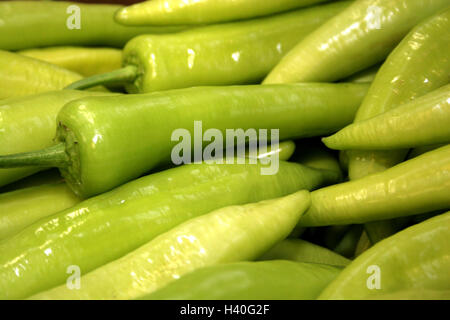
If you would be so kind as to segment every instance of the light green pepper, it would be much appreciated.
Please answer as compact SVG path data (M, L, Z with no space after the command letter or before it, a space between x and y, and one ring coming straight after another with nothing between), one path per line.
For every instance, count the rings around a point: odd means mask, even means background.
M181 223L219 208L231 205L239 205L283 196L302 189L312 189L338 181L334 172L316 170L299 164L280 161L278 173L271 175L261 175L262 164L190 164L159 172L136 180L101 195L84 201L73 207L41 220L26 228L22 232L0 242L0 299L19 299L56 286L65 282L67 277L66 271L69 265L78 265L83 274L121 257Z
M133 299L153 292L187 273L202 267L224 263L242 261L254 259L273 245L288 235L310 203L309 191L300 191L285 197L241 206L226 207L188 221L157 237L151 241L125 256L87 274L80 279L81 285L80 290L71 290L63 285L31 297L31 299Z
M450 248L450 211L406 229L380 242L369 249L357 258L322 292L319 299L359 299L373 297L382 294L389 294L397 291L414 289L435 290L448 290L450 286L450 260L448 256Z
M349 264L350 260L330 250L307 241L300 239L286 239L277 244L261 256L258 260L289 260L299 262L313 263L340 266L345 266Z
M402 39L417 23L447 7L449 0L358 0L315 30L288 52L269 74L264 81L265 84L274 83L318 82L328 82L342 79L384 60L388 55ZM447 27L441 31L443 37L448 37ZM447 45L441 43L436 45ZM441 54L446 54L447 50Z
M308 263L302 263L280 260L275 261L231 263L202 268L187 274L178 280L172 282L155 292L140 298L147 300L281 300L314 300L326 286L330 282L339 274L341 268L318 264Z
M382 150L407 148L437 144L450 142L450 84L407 103L367 120L356 122L342 129L333 135L322 140L330 149L347 150Z
M56 130L56 115L67 102L88 96L103 95L106 93L97 93L84 91L66 90L61 91L55 91L24 97L7 99L0 102L0 154L8 154L32 151L51 146L53 144ZM44 169L39 167L21 167L23 168L0 169L0 187L37 172Z
M79 47L68 47L50 47L39 49L30 49L18 52L23 55L36 59L48 62L61 67L78 73L84 76L90 76L96 74L108 72L120 68L122 60L122 51L114 48L101 48Z
M450 144L402 163L383 172L373 174L367 177L320 189L311 193L312 205L300 222L299 226L313 226L356 223L362 223L411 215L442 209L450 208Z
M22 189L6 193L0 194L0 240L15 234L38 220L73 206L81 201L68 187L65 183L60 183L56 184L49 184Z

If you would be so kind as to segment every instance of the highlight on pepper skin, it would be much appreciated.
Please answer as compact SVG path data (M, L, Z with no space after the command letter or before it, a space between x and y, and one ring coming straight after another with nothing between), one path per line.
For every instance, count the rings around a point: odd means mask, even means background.
M182 316L277 315L273 300L450 300L450 11L449 0L183 0L37 1L0 1L0 300L140 300L164 311L170 319ZM159 300L170 300L168 309Z

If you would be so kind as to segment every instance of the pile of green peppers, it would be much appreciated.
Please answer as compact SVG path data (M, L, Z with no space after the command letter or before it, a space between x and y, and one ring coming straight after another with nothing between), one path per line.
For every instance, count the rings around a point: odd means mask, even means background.
M317 299L450 300L450 3L446 0L365 0L343 1L321 0L150 0L127 6L57 1L1 1L0 11L0 299L68 300L313 300ZM214 147L214 160L201 157L218 135L227 136L229 130L258 131L260 136L237 139L237 148ZM180 129L194 140L179 154ZM175 161L174 154L188 156L194 161ZM207 142L195 138L201 122L201 135ZM277 170L264 175L276 160ZM279 135L261 134L266 129Z

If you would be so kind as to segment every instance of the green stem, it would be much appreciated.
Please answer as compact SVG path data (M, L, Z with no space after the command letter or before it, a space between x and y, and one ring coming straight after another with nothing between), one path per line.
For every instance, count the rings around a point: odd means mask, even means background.
M96 75L82 79L71 84L64 89L76 89L78 90L90 88L99 85L114 84L118 83L131 82L137 77L137 69L134 65L129 65L123 68L110 72Z
M0 168L11 168L27 166L50 167L63 167L68 165L69 159L65 151L65 143L60 143L55 145L41 150L23 153L1 156L0 157Z

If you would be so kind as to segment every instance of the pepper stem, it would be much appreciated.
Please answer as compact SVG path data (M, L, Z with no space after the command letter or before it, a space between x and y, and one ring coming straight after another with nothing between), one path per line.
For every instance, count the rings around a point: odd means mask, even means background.
M80 90L90 88L99 85L115 84L116 83L132 82L137 76L137 68L131 64L127 66L107 73L101 74L96 75L82 79L71 84L64 89L71 89Z
M65 152L65 143L60 143L55 145L41 150L23 153L1 156L0 157L0 168L13 168L27 166L50 167L62 167L67 166L69 162L69 158Z

